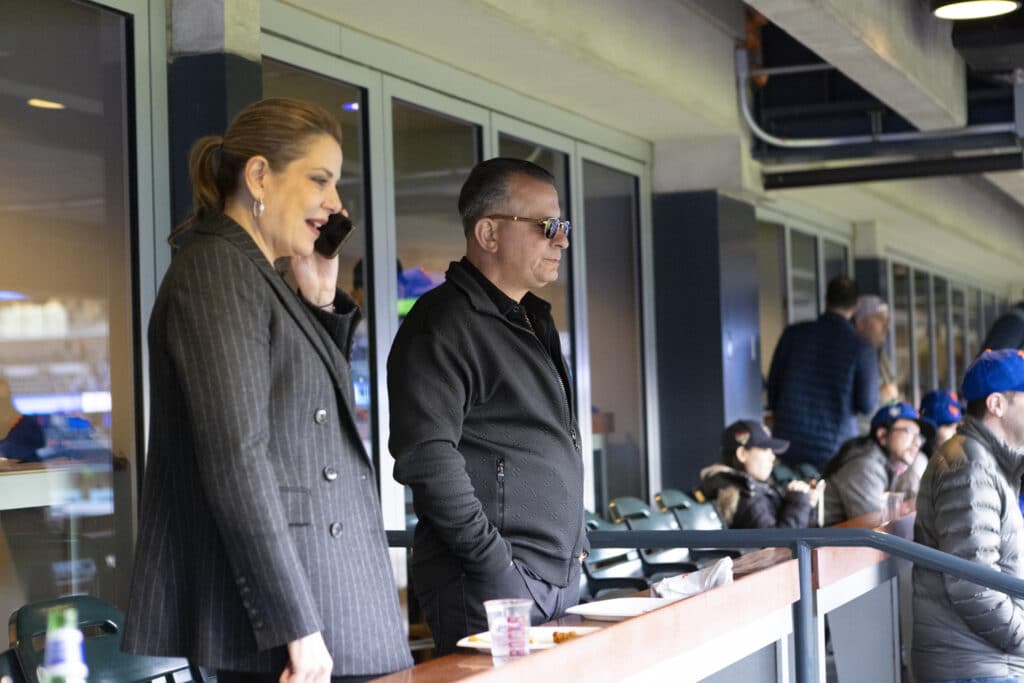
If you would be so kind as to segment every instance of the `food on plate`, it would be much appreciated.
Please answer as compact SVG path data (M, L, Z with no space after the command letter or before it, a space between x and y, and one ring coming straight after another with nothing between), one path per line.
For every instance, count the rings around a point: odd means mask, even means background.
M557 644L575 638L579 635L576 631L555 631L553 634L553 641Z

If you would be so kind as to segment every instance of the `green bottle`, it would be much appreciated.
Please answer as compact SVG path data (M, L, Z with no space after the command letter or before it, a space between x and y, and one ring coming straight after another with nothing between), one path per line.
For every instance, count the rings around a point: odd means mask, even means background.
M77 610L72 607L54 607L48 613L43 666L36 672L41 683L86 683L88 672L84 655L84 640L82 632L78 627Z

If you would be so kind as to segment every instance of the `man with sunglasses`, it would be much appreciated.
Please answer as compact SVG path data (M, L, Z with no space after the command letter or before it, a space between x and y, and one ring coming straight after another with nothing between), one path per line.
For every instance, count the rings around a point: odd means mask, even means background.
M465 258L450 264L444 283L420 297L400 327L387 363L391 421L389 448L395 459L394 478L411 487L417 520L412 558L412 582L431 628L437 654L453 652L460 638L487 629L484 600L519 597L533 600L532 621L536 624L558 617L578 600L580 563L587 549L583 512L583 468L570 378L549 304L531 293L557 280L571 225L561 215L554 179L547 171L527 161L499 158L480 163L472 170L460 193L459 208L467 244Z
M826 465L823 476L829 484L825 498L825 525L830 526L881 509L885 493L889 491L903 491L913 497L914 491L907 491L902 487L904 474L918 456L923 439L922 431L931 432L931 425L920 418L916 410L907 403L893 403L878 410L871 421L869 434L847 441Z

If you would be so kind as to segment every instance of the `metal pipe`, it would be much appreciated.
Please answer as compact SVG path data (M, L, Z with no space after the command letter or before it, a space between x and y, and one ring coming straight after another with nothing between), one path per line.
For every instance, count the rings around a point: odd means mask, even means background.
M813 605L812 557L811 548L807 543L797 542L792 545L793 554L798 563L798 571L800 594L800 599L793 604L795 667L796 683L811 683L819 679L819 654L818 631Z
M1012 123L989 124L931 131L921 131L822 138L779 138L762 129L754 117L750 109L746 82L750 79L749 59L746 49L740 47L736 52L736 69L738 92L741 113L748 126L756 137L773 146L793 149L865 144L869 143L932 140L940 140L956 136L973 135L984 135L996 133L1015 132L1016 126Z
M906 539L886 533L865 529L828 528L824 529L733 529L709 531L593 531L588 534L592 547L641 548L655 547L660 548L742 548L791 547L795 543L804 542L811 547L865 547L874 548L911 561L916 565L953 576L994 589L1016 598L1024 599L1024 580Z
M749 77L772 76L799 74L826 71L831 71L837 69L833 65L826 63L819 64L797 65L792 66L778 67L758 68L749 70Z

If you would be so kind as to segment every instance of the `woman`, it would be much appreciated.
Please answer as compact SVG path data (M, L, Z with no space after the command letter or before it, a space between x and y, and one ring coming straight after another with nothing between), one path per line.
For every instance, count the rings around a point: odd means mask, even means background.
M362 447L352 415L352 383L346 358L359 313L351 299L336 289L338 262L313 253L319 228L342 207L336 189L342 162L340 124L320 107L291 99L267 99L243 109L224 135L200 138L190 155L194 215L175 233L191 237L174 259L157 296L149 326L151 426L135 568L123 647L141 654L185 657L218 671L218 680L317 681L360 680L411 665L386 547L372 464ZM292 292L273 265L287 259L300 293Z
M815 509L824 484L813 485L799 480L791 480L784 488L771 481L772 470L777 454L785 453L789 446L789 441L774 438L765 425L753 420L740 420L730 425L723 431L721 439L723 464L702 468L699 492L702 497L713 501L723 523L729 528L802 528L816 525Z

